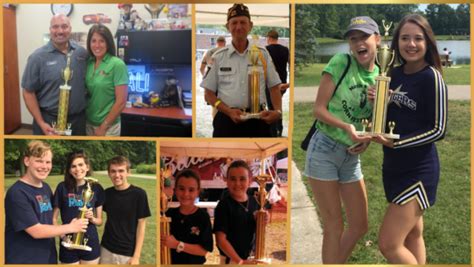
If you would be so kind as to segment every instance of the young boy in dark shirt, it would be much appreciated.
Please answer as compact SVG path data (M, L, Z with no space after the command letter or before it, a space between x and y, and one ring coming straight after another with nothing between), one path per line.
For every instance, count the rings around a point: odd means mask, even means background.
M219 202L215 210L214 229L217 243L221 256L222 263L232 264L255 263L248 260L255 243L256 222L255 213L260 207L255 198L248 195L247 191L250 185L251 171L249 167L245 161L239 160L233 162L228 168L226 178L228 193Z
M129 183L127 178L130 173L130 161L125 157L121 156L117 156L108 161L108 174L114 186L105 190L105 197L104 210L107 214L107 219L102 239L101 248L101 255L100 264L139 264L140 256L145 234L146 218L151 215L146 194L144 190Z

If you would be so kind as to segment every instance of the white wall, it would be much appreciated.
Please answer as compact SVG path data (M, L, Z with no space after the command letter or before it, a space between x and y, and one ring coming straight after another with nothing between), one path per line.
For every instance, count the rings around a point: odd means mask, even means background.
M36 49L44 45L43 38L44 34L49 33L49 25L52 14L50 4L18 4L16 11L18 55L19 67L20 87L21 85L21 79L29 55ZM110 24L106 24L113 34L115 33L118 25L120 11L116 4L74 4L73 11L70 16L72 29L73 32L83 32L87 33L91 25L85 25L82 20L84 15L102 13L113 19ZM21 120L23 124L31 124L33 120L24 103L21 97ZM144 8L144 4L133 4L133 9L136 9L142 19L150 19L151 17L147 10ZM160 17L165 16L167 14L161 13ZM190 13L191 7L188 8ZM19 89L21 95L21 87Z

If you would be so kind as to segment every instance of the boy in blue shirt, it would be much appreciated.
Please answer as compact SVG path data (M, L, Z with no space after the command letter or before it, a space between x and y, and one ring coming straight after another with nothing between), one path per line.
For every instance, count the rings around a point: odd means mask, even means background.
M5 264L57 264L57 254L55 244L55 237L67 234L80 232L81 231L86 232L88 221L87 219L73 219L70 224L60 225L53 225L52 191L48 184L43 182L48 176L52 168L52 152L50 146L40 141L32 141L28 145L23 162L26 167L26 171L25 175L9 188L6 194L5 201Z

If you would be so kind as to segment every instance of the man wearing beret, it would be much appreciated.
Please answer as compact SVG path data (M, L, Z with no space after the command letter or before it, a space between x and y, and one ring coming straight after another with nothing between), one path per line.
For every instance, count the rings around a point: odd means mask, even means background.
M232 40L230 44L216 52L213 56L213 64L205 76L201 84L205 91L205 97L207 102L215 107L218 111L213 121L213 137L272 137L270 125L281 118L281 90L288 88L288 84L282 84L270 56L265 48L259 47L259 58L258 63L264 70L264 75L260 75L260 102L262 109L260 119L242 119L241 115L249 111L250 104L248 94L248 72L250 63L249 56L251 46L247 38L253 26L248 8L242 4L235 4L228 10L226 27L232 36ZM266 110L265 90L270 90L271 99L273 104L273 110Z

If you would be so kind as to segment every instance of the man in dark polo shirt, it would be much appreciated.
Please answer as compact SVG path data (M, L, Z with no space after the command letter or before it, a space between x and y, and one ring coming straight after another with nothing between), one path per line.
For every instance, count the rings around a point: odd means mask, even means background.
M278 43L279 33L275 30L270 30L267 34L267 44L266 48L268 51L272 59L278 74L282 83L287 83L287 66L289 62L289 49L286 47ZM281 118L271 125L271 129L273 137L281 137L283 128L282 118ZM267 101L270 109L274 109L273 108L270 95L266 90ZM287 89L281 90L281 95L283 96Z
M76 43L70 40L71 32L71 25L68 17L62 14L52 16L50 23L50 40L47 44L33 52L29 57L23 75L21 84L25 103L29 111L34 118L33 125L33 133L36 135L52 135L56 134L51 124L57 120L59 97L59 86L65 83L62 77L62 71L66 68L67 54L71 54L71 60L72 78L68 83L71 87L70 97L67 122L71 123L72 135L85 135L85 128L86 120L85 116L86 98L85 79L87 51Z

